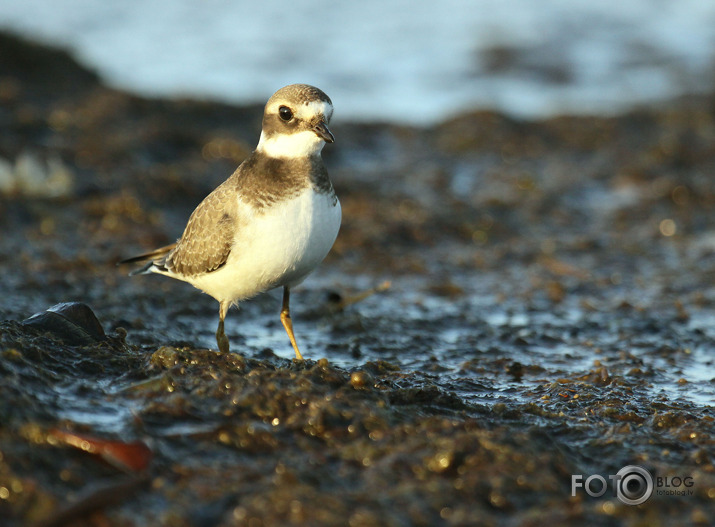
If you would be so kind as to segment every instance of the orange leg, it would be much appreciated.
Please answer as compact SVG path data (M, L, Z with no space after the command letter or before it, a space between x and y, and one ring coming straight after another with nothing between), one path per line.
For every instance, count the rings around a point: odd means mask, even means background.
M284 285L284 290L282 308L280 315L281 321L287 333L291 343L295 351L297 360L303 360L303 357L297 345L293 329L289 306L290 291L288 287Z

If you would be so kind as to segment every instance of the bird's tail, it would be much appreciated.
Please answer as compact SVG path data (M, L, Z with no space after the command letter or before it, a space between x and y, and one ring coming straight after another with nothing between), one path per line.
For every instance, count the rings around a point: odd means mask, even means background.
M175 248L176 243L153 250L153 251L125 259L118 262L117 265L128 264L142 262L148 262L142 267L134 270L129 273L132 276L151 272L150 268L156 264L162 265L164 259L169 252Z

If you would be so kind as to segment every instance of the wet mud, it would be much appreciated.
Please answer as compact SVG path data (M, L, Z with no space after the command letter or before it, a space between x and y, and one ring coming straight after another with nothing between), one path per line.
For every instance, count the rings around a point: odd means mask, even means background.
M203 101L147 99L112 90L65 54L0 35L0 457L0 517L4 526L30 526L515 525L712 525L715 521L715 368L715 96L686 98L612 117L562 117L531 123L488 112L467 112L432 128L334 123L336 142L323 152L345 214L341 234L325 263L292 296L293 323L306 361L297 362L279 320L280 296L271 292L230 311L226 326L233 353L216 352L217 303L189 286L157 276L129 278L117 260L174 241L197 203L227 176L255 144L260 128L261 107L238 108ZM653 477L653 493L643 504L629 505L613 490L610 477L629 464L644 467ZM599 497L571 484L598 474L609 486Z

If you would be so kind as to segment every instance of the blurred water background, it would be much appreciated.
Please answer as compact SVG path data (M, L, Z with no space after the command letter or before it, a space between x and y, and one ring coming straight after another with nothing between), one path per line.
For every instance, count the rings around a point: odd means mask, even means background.
M350 2L264 0L260 3L240 0L123 0L115 3L98 0L0 0L0 27L33 39L68 47L82 62L98 71L111 85L149 96L193 96L241 104L259 102L282 85L295 82L314 83L331 95L338 111L335 118L357 121L383 120L414 124L431 124L468 109L496 109L517 117L537 118L562 113L615 113L643 103L655 103L683 94L706 92L715 88L715 2L696 0L538 0L443 0L436 2L369 0Z

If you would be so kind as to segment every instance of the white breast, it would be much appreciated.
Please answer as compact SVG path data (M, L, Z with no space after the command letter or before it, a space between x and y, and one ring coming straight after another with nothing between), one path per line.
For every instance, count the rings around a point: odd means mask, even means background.
M220 301L238 301L275 287L286 285L290 286L297 285L325 258L337 236L341 220L341 207L335 196L317 193L311 188L294 198L261 210L255 210L247 203L239 203L239 210L247 212L239 221L233 247L226 264L219 270L191 279L190 283Z

